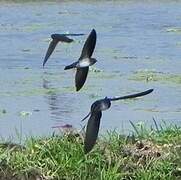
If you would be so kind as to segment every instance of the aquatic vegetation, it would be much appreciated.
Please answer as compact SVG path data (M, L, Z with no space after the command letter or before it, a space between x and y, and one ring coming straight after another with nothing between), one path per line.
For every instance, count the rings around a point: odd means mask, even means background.
M179 85L181 85L181 74L174 74L159 72L148 70L139 70L141 71L137 71L133 73L133 76L132 74L130 78L129 76L129 80L141 81L145 81L148 82L153 81L163 83L167 83L165 84L171 83Z
M23 111L19 112L19 115L22 117L24 117L32 115L32 112L26 111Z
M26 32L33 32L39 30L40 30L49 26L49 24L44 24L36 23L32 23L34 24L30 24L24 27L23 28L22 30Z
M165 30L168 32L169 32L181 34L181 28L179 27L172 27L174 28L169 28Z
M30 52L31 50L32 49L25 48L21 50L23 51L21 52Z
M91 93L90 95L89 93L89 98L93 99L100 98L100 97L101 96L96 93Z
M103 79L107 79L120 78L121 76L122 75L118 72L107 72L102 70L96 69L91 70L92 72L93 73L89 75L93 77L93 78L97 78L98 81L100 78Z
M5 115L7 113L6 109L0 109L0 116Z
M92 72L99 73L99 72L103 72L103 70L97 68L92 66L91 65L89 70Z
M39 138L28 138L23 146L12 143L6 143L2 142L0 146L0 179L13 179L38 179L38 178L45 179L124 179L133 179L137 180L142 179L152 180L163 179L181 179L181 128L174 126L159 125L155 124L155 127L150 129L146 128L143 124L133 124L135 132L128 136L120 135L117 131L109 132L98 141L92 152L87 155L84 155L83 148L83 135L79 133L66 132L62 135L53 135L49 137Z

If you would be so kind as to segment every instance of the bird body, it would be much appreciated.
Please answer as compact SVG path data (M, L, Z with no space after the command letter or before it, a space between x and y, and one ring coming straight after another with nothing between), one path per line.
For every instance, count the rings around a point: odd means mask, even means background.
M89 35L84 45L79 59L75 62L67 66L65 66L64 70L73 69L71 68L76 68L75 82L76 90L77 91L79 91L83 86L86 80L88 74L89 68L89 66L91 66L97 62L97 60L96 59L91 57L95 48L96 43L96 39L97 35L96 36L96 31L93 29Z
M80 36L85 34L53 34L51 35L52 41L50 43L43 62L43 68L56 47L59 42L61 42L70 43L74 41L74 40L66 36Z
M76 67L79 68L83 67L87 67L91 66L97 62L98 61L94 58L85 58L80 60L79 61L79 62Z
M43 63L43 67L44 67L49 58L53 52L55 48L59 42L64 42L69 43L73 42L73 39L71 39L64 35L60 34L52 34L51 36L52 40L53 41L51 41L45 56Z
M84 152L87 153L91 151L96 141L98 134L100 124L100 120L102 116L102 111L104 111L110 108L111 106L111 101L114 101L126 99L139 97L144 96L151 93L153 90L154 89L149 89L149 90L141 92L142 93L133 94L125 96L123 96L115 98L110 98L106 97L103 99L98 100L94 102L91 106L91 110L90 111L82 120L83 121L90 116L89 120L88 121L84 143Z
M78 61L71 64L72 65L65 66L64 70L66 70L74 68L80 68L87 67L91 66L97 62L98 61L94 58L85 58L83 59L82 59Z

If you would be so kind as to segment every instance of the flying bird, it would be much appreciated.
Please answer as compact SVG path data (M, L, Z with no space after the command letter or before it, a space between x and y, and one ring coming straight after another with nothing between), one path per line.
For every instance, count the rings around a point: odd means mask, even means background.
M111 104L111 101L114 101L126 99L139 97L144 96L152 92L153 90L154 89L149 89L149 90L139 93L115 98L110 98L106 97L103 99L101 99L96 101L91 105L91 109L89 113L81 120L83 121L90 116L86 129L86 131L84 143L84 150L85 154L89 153L92 149L95 144L98 134L99 131L100 121L102 115L102 111L104 111L110 108Z
M93 29L86 40L82 50L80 58L75 62L65 67L64 70L73 69L71 68L76 68L75 82L76 90L77 91L79 91L83 86L86 80L89 69L89 65L90 66L96 63L97 61L96 59L91 57L95 48L96 43L96 39L97 35L96 36L96 31Z
M74 40L67 37L68 36L80 36L85 34L53 34L51 35L52 41L50 43L43 62L43 67L44 67L49 58L53 52L56 46L59 42L63 42L70 43L74 41Z

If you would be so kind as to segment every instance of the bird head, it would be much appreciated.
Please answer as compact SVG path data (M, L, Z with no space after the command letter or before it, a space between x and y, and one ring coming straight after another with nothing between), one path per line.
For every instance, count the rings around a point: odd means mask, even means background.
M99 100L96 101L92 104L91 108L91 112L97 112L107 110L111 105L111 100L110 102L109 98L106 97L106 98Z

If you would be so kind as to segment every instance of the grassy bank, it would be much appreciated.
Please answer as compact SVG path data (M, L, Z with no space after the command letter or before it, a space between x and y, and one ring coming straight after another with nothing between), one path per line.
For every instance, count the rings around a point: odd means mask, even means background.
M27 140L23 147L13 144L1 142L0 149L0 179L6 180L7 179L22 179L20 180L29 179L82 179L84 180L95 179L99 180L104 179L108 180L125 179L151 180L166 179L181 179L181 127L171 126L159 126L156 124L154 129L146 129L142 124L136 125L132 124L136 132L130 136L122 136L115 132L109 132L104 137L100 137L95 147L88 155L84 155L83 148L83 136L77 133L66 133L62 136L54 135L51 137L39 139L35 138L31 138Z

